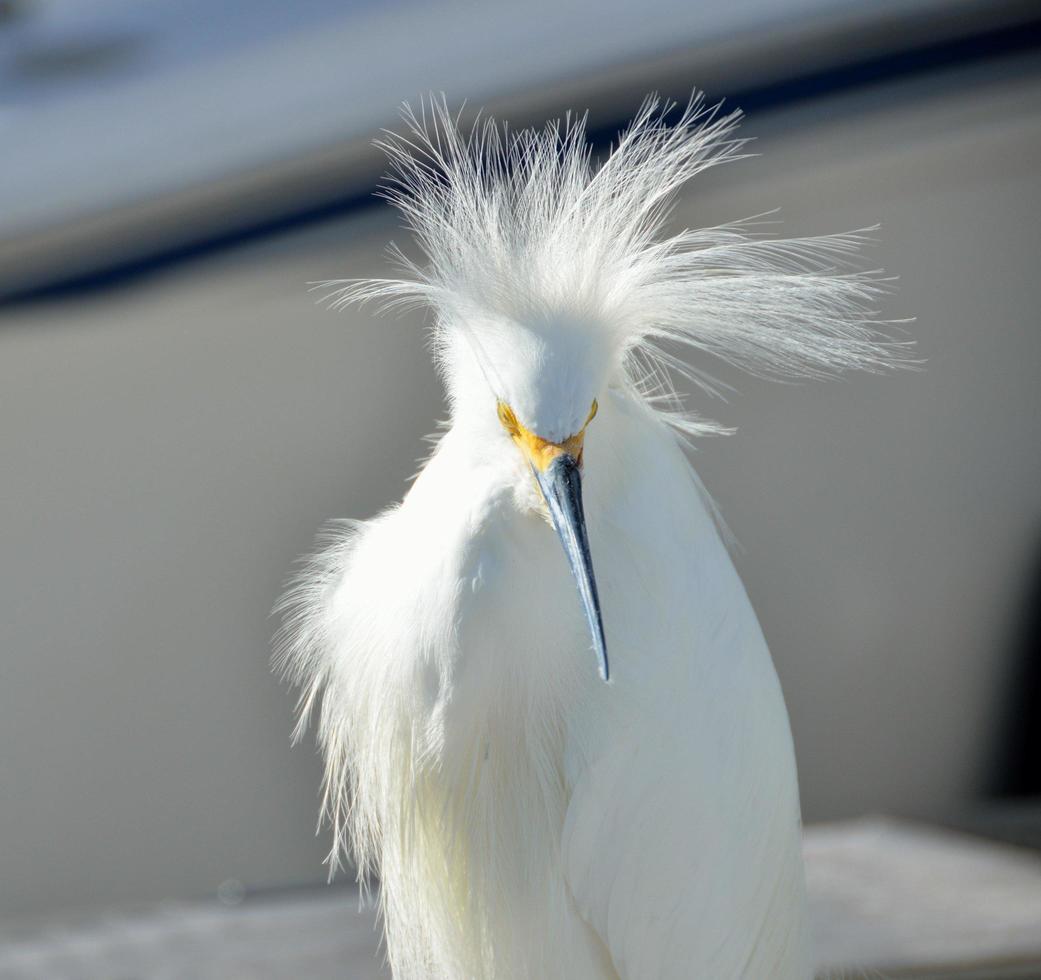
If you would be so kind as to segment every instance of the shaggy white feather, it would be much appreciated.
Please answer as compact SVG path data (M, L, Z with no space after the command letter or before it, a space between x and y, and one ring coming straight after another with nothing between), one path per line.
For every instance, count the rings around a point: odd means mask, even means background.
M488 118L463 131L442 100L422 103L420 116L405 107L406 133L381 140L393 168L384 194L400 210L429 262L420 268L391 247L408 278L322 282L333 307L377 299L387 308L417 303L434 310L436 351L443 355L462 339L472 347L492 389L505 387L494 354L512 360L516 324L545 324L558 335L562 319L580 328L611 370L612 379L658 401L670 423L694 436L721 431L717 425L680 412L668 375L677 371L713 394L717 388L703 367L678 357L677 347L708 353L759 376L826 378L850 369L879 371L907 361L907 345L882 334L875 306L888 281L878 272L854 270L855 258L877 227L829 236L774 241L758 231L763 216L659 238L677 192L688 180L711 167L743 158L746 141L733 136L743 115L708 106L696 93L672 126L665 121L675 105L648 97L603 164L595 165L580 117L513 133ZM454 372L445 372L450 396L460 395Z
M659 102L649 99L603 164L593 164L581 120L510 134L489 120L463 134L442 101L405 114L407 133L384 141L395 173L387 193L404 214L428 260L404 279L340 282L333 302L419 302L434 311L435 352L451 402L451 424L403 502L376 518L337 530L288 595L278 663L302 690L299 735L315 708L326 765L325 810L334 830L332 863L349 850L363 880L378 874L389 959L399 980L749 978L808 978L796 781L784 704L762 635L674 429L696 436L720 429L680 411L668 377L678 370L711 390L709 378L675 354L680 344L764 375L799 376L888 367L905 354L880 335L871 309L882 279L847 269L861 233L784 242L756 238L747 222L658 238L674 194L692 175L741 155L736 113L724 115L695 98L671 127ZM576 594L528 466L496 420L496 401L507 401L524 427L558 442L581 429L594 397L602 406L585 443L586 515L614 666L613 684L599 682Z

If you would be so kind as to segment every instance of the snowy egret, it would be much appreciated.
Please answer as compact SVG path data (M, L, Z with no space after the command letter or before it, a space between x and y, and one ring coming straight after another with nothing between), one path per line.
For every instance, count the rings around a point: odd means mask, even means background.
M393 168L388 191L427 256L398 279L341 281L334 302L418 303L431 310L434 356L446 385L451 421L403 501L371 520L345 525L307 568L289 595L279 662L301 689L301 730L315 708L326 767L324 806L335 833L332 861L351 853L363 880L378 874L388 957L397 978L564 978L568 980L810 977L796 773L788 718L771 658L706 496L684 453L683 439L719 429L679 409L669 379L678 370L711 391L703 364L691 367L676 355L681 345L766 376L826 376L851 368L879 370L901 359L901 348L887 341L870 307L881 286L878 275L849 271L862 234L780 241L759 236L748 222L661 235L675 191L697 173L742 155L737 113L726 115L696 97L672 124L668 105L649 99L603 161L594 162L580 119L513 133L487 120L464 131L441 100L404 113L407 131L382 141Z

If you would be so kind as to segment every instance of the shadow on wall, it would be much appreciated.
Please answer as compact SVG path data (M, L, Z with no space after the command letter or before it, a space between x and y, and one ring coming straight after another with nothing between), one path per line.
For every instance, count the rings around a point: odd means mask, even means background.
M1009 689L1006 695L1005 729L998 741L999 753L994 765L995 779L991 792L1000 797L1041 797L1041 534L1039 534L1033 560L1025 585L1010 639L1009 650L1010 658Z

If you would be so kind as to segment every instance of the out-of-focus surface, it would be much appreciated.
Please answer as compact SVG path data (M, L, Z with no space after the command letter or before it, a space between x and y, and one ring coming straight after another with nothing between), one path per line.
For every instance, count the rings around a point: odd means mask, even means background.
M726 96L901 50L931 45L1020 23L1030 7L1024 0L756 0L690 4L677 0L603 0L595 5L539 0L516 4L445 0L384 2L208 0L1 0L0 5L0 135L4 149L0 199L0 294L139 261L192 243L368 193L383 165L371 137L393 120L397 104L430 91L447 92L453 102L506 110L514 123L542 123L545 111L590 110L592 125L614 124L625 111L619 99L664 83L685 98L692 84Z
M389 980L391 975L380 954L376 916L370 907L359 909L359 895L353 887L252 897L229 905L218 901L176 902L31 924L5 933L0 927L0 975L6 980L110 980L114 977L151 978L176 980Z
M315 306L306 283L331 277L386 274L385 242L406 239L395 216L374 208L157 270L104 289L72 291L6 309L0 327L0 833L0 917L210 894L230 880L251 889L322 880L327 838L313 836L320 772L312 745L289 748L293 700L269 672L270 610L293 564L328 518L369 516L401 496L444 409L419 314L377 321L369 310L334 314ZM979 798L994 782L1017 679L1016 635L1041 552L1041 411L1037 200L1041 199L1041 72L1033 55L860 89L753 116L745 127L764 156L707 174L683 195L675 226L714 224L783 206L783 234L822 233L883 223L871 260L902 277L886 313L919 317L911 331L928 363L922 373L789 387L718 372L740 391L728 404L697 398L694 407L740 429L736 436L703 443L695 461L744 549L737 560L779 667L792 717L807 819L831 819L882 810L937 820ZM689 70L678 97L701 80Z
M811 820L882 810L933 818L991 789L1019 668L1014 648L1041 553L1041 458L1037 436L1041 413L1038 251L1041 241L1034 205L1041 197L1041 80L990 80L971 73L954 82L958 96L931 83L829 102L749 123L763 157L743 166L745 174L717 172L691 193L678 217L681 224L709 222L783 203L785 233L813 233L881 222L870 260L900 276L887 312L918 317L908 330L926 361L923 372L883 378L859 376L831 385L775 386L726 375L741 392L728 407L710 407L739 429L735 436L704 446L696 463L744 548L737 562L777 661L795 730L805 816Z
M820 977L835 980L861 975L912 980L1027 980L1041 976L1041 856L967 837L889 821L864 820L819 826L808 830L805 845L811 918ZM356 890L349 887L245 896L226 889L218 901L177 903L51 919L0 930L0 976L13 980L61 977L65 980L110 980L114 976L225 980L231 976L277 980L379 980L390 976L378 946L378 927L371 903L360 903Z
M816 963L830 979L841 980L856 971L888 978L935 978L939 980L999 980L1004 977L1036 978L1041 975L1041 855L970 837L888 820L869 819L817 826L806 831L804 849Z

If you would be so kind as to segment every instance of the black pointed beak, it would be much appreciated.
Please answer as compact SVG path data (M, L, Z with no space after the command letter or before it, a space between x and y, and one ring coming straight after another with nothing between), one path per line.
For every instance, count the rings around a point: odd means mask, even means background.
M564 453L555 457L544 471L533 470L547 504L554 527L560 539L576 582L598 659L600 675L605 682L610 678L609 665L598 593L592 565L583 507L581 487L581 475L578 461L570 454Z

